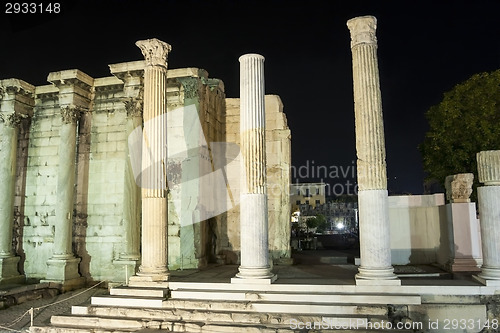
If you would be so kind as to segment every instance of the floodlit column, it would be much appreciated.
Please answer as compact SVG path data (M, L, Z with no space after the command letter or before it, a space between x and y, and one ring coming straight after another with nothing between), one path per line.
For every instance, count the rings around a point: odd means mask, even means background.
M135 44L141 49L146 61L146 66L144 70L144 82L143 117L144 121L142 155L142 174L141 178L142 196L142 236L141 240L142 248L140 269L136 276L130 279L130 285L140 285L144 282L157 282L168 281L169 275L167 261L167 224L168 220L167 197L167 148L166 133L167 127L166 118L167 106L166 102L167 84L167 58L172 46L156 39L140 40Z
M482 151L477 154L478 170L479 181L485 185L478 188L478 198L482 247L483 259L483 263L481 267L481 272L476 278L486 285L500 285L500 241L499 237L500 231L500 150L494 150L490 151Z
M60 142L58 150L59 161L57 187L56 217L55 222L53 256L47 261L48 271L47 269L46 281L56 281L65 284L72 285L71 289L83 283L83 278L79 275L78 266L81 260L75 257L72 249L73 223L73 213L75 190L75 183L76 167L75 163L76 153L77 122L82 110L74 105L61 107L61 112L62 122L60 130Z
M240 148L243 156L241 172L242 178L240 197L240 223L241 245L241 263L238 274L232 279L232 283L247 283L251 281L255 283L270 283L276 279L276 275L271 273L269 264L268 235L268 216L266 182L265 108L264 73L264 57L257 54L247 54L239 57L240 65Z
M16 79L0 80L0 198L2 198L0 205L0 284L7 283L22 283L25 279L18 271L18 264L20 257L15 255L12 247L13 243L13 232L15 197L15 189L17 162L17 155L18 137L19 129L22 119L32 115L34 102L33 97L34 87L22 81Z
M79 119L83 112L90 111L90 104L92 97L93 78L78 70L67 70L49 73L48 81L54 84L59 90L59 102L61 121L60 132L60 140L58 150L57 199L55 210L54 240L52 257L47 262L47 272L45 281L62 283L63 291L79 287L85 282L85 278L81 277L79 273L79 264L81 259L75 257L72 246L73 238L73 217L75 198L76 159L78 128Z
M0 258L7 258L13 256L12 245L14 210L14 191L16 171L17 140L18 136L18 126L21 119L19 114L14 113L0 112L0 191L3 203L0 206Z
M357 162L359 218L360 247L361 263L356 279L357 284L400 284L391 265L390 238L390 229L388 211L388 199L386 169L384 133L377 55L376 18L372 16L351 18L347 23L351 36L351 45L353 69L356 137Z
M60 142L58 151L59 159L57 189L56 218L53 259L67 259L74 258L72 247L73 211L76 168L75 162L76 154L77 123L82 111L79 107L73 106L66 106L61 109L62 124L60 130Z

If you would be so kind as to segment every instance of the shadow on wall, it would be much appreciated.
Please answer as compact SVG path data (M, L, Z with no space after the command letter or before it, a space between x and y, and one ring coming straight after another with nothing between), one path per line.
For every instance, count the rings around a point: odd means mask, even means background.
M91 125L92 113L86 112L81 115L79 122L77 151L76 198L76 204L74 212L73 235L73 250L77 257L82 258L79 267L79 271L80 275L86 278L88 282L92 281L90 270L90 265L91 257L88 252L86 246L86 241L88 222L87 223L88 213L88 198L89 176L90 144L91 146Z
M23 248L23 233L25 221L24 210L25 212L26 188L26 179L28 160L28 154L29 140L31 121L31 116L22 120L19 130L18 149L16 158L17 164L16 177L15 192L14 215L13 251L13 253L17 254L20 258L18 269L21 275L24 275L24 263L26 259L26 255Z

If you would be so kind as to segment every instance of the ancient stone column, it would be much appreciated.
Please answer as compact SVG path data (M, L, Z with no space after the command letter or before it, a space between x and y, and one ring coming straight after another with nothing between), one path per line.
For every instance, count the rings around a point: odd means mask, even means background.
M493 150L491 151L482 151L477 154L478 171L479 181L485 185L478 188L478 199L482 246L483 259L483 263L481 267L481 272L476 278L484 284L500 286L500 241L498 237L500 233L500 150Z
M15 255L13 248L13 226L14 222L15 190L17 163L17 152L19 127L22 119L32 116L34 102L33 98L34 90L33 86L23 81L15 79L0 80L0 196L1 200L0 207L0 284L9 283L22 283L25 277L18 272L18 264L20 257Z
M360 250L361 264L356 279L356 284L400 284L391 265L390 238L390 228L388 214L388 199L386 169L384 133L381 97L377 59L376 18L372 16L351 18L347 23L351 36L351 45L353 68L356 139L359 213Z
M91 98L91 90L93 86L93 78L78 70L68 70L49 73L48 81L59 88L59 104L61 115L60 140L58 151L59 163L58 168L56 214L54 229L54 238L53 255L47 262L47 272L45 281L61 283L64 290L80 287L86 280L80 276L78 266L82 259L74 257L73 246L73 213L75 205L75 191L77 135L78 120L84 111L89 111Z
M53 254L47 263L48 267L46 279L49 280L62 282L64 284L79 284L81 279L78 270L78 265L81 259L74 256L72 245L73 233L73 212L75 193L75 183L76 167L75 163L76 153L77 122L82 110L74 105L61 107L61 114L62 122L60 130L60 142L58 152L59 159L57 189L56 216L55 225Z
M270 283L276 279L276 275L271 272L269 262L268 235L268 215L266 182L265 109L264 70L264 57L257 54L247 54L239 57L240 65L240 148L243 156L241 170L242 180L240 196L240 223L241 245L241 263L238 274L232 279L232 283Z
M167 260L167 225L168 219L167 196L167 147L166 134L167 126L166 119L167 105L166 101L167 87L167 58L172 46L156 39L140 40L135 44L141 49L146 61L146 66L144 70L144 83L143 116L144 122L142 154L142 174L141 178L142 196L142 236L141 240L142 248L140 269L136 276L132 277L129 284L133 286L139 286L150 283L160 283L168 280L169 275Z

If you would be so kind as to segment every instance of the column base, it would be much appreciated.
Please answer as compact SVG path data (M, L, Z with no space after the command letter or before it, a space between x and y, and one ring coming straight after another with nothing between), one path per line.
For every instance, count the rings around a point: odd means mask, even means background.
M261 268L246 268L239 266L239 273L237 273L235 277L231 279L231 283L240 284L270 284L277 280L277 275L272 273L269 267Z
M480 264L476 259L472 258L453 258L448 264L448 270L452 272L477 272L481 271Z
M130 277L128 282L128 286L133 287L140 287L163 288L169 288L169 280L170 274L167 272L160 274L153 274L137 273L137 275Z
M500 287L500 279L490 279L482 277L481 274L479 275L474 275L472 276L474 280L475 280L486 286L489 286Z
M483 279L490 280L496 280L500 281L500 268L492 268L483 266L482 268L481 266L481 273L477 275Z
M18 263L21 257L15 256L0 258L0 284L21 284L25 282L25 276L20 274L18 271Z
M371 269L360 267L358 269L359 273L355 275L356 285L387 285L396 286L401 285L400 279L394 274L394 270L392 267L377 269Z
M81 258L69 257L68 256L59 258L55 256L47 261L47 274L45 279L40 282L48 282L60 284L63 292L66 291L77 289L85 285L85 278L80 276L79 271L79 265Z

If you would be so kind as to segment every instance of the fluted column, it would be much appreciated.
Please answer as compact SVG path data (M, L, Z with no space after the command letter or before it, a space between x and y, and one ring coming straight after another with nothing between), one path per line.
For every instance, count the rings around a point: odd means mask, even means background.
M264 72L264 57L257 54L247 54L239 57L240 65L240 148L242 153L240 205L241 262L238 275L232 279L232 283L270 283L276 279L276 275L272 274L269 263L268 234L268 214L266 184L266 172L265 107Z
M391 265L390 238L390 228L388 214L388 201L384 133L377 55L376 18L372 16L351 18L347 23L351 36L351 45L353 68L357 163L359 214L360 247L361 263L356 279L357 284L400 284Z
M477 154L478 171L479 181L485 185L478 188L478 204L479 208L483 263L481 267L481 272L476 278L486 285L491 285L500 286L500 239L499 241L500 230L500 150L494 150L490 151L482 151Z
M1 200L0 207L0 284L7 283L22 283L25 277L18 272L18 265L20 258L13 252L13 226L14 222L15 190L17 163L17 153L19 129L22 119L32 116L33 112L34 101L33 96L35 87L21 80L14 79L0 80L0 196Z
M168 280L167 231L168 214L167 201L167 178L166 174L167 160L167 148L166 133L167 127L166 118L167 106L166 102L167 84L167 58L172 46L156 39L137 41L136 45L141 49L146 61L146 66L144 70L144 82L143 117L144 121L142 155L142 173L141 177L142 197L142 236L141 240L142 248L140 269L136 276L132 277L129 284L139 286L146 282L160 283Z

